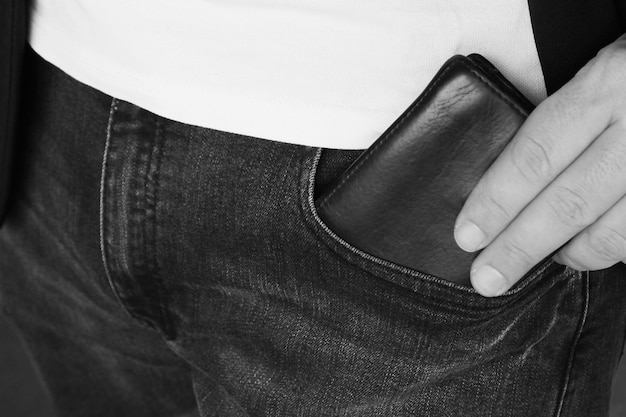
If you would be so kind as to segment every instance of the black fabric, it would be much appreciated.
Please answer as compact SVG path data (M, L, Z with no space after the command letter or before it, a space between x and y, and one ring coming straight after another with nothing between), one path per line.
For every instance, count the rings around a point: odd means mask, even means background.
M615 0L615 6L618 12L622 32L626 32L626 0Z
M12 153L16 126L19 82L21 70L21 65L26 39L26 23L25 2L21 0L0 0L0 222L3 220L8 202L10 171L11 171Z
M532 24L539 56L543 71L548 94L552 94L573 77L578 70L596 54L598 50L607 45L624 33L626 5L626 0L529 0L529 5Z

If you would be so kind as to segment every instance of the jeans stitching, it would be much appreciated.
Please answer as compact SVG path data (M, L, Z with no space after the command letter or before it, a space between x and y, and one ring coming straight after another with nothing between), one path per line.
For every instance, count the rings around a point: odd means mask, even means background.
M157 271L161 270L156 250L156 245L158 225L156 214L158 192L160 184L160 177L159 173L162 157L162 144L163 140L162 129L162 124L157 117L156 122L154 142L151 153L150 164L147 175L147 183L150 179L150 173L153 172L152 181L152 201L145 202L151 205L151 209L152 215L146 217L146 227L149 221L152 221L152 237L149 248L147 247L148 243L148 239L146 239L146 254L149 258L151 264L149 269L153 269L153 273L155 280L154 284L157 288L157 292L159 299L159 307L163 328L162 330L166 339L171 340L176 339L175 330L168 310L166 304L166 291L164 291L164 282L162 277Z
M111 138L111 132L114 113L117 109L117 100L112 98L110 106L109 116L107 124L105 147L102 160L99 205L99 226L100 242L101 256L106 277L114 295L117 301L121 305L123 305L122 301L113 281L108 262L107 252L105 238L105 217L104 198L106 190L106 173L108 165L108 158L110 150ZM123 310L127 312L130 316L130 313L124 308Z
M387 267L394 271L405 274L409 277L418 278L429 285L435 284L470 296L476 294L472 288L464 287L441 278L403 267L368 254L349 244L326 226L316 213L315 204L313 200L315 177L317 173L318 163L323 152L323 148L313 148L316 153L312 156L304 156L301 168L301 181L305 181L300 187L300 194L306 208L302 208L300 203L300 211L307 210L304 214L306 226L309 230L313 227L307 217L312 216L315 223L324 229L324 233L341 246L365 261L370 261L383 268ZM512 296L522 292L530 285L546 270L551 266L553 262L544 262L545 260L536 266L534 270L526 275L523 281L513 289L506 292L503 296ZM482 300L488 304L498 305L506 301L501 297ZM370 274L373 272L339 254L339 257ZM387 280L395 285L399 284L394 280ZM317 236L318 231L312 230L313 234ZM373 274L380 279L378 274Z
M572 340L572 344L562 388L558 405L554 415L556 417L561 417L567 393L569 387L573 369L573 365L575 360L576 352L587 318L589 307L589 271L585 271L585 277L582 279L582 272L578 272L578 276L583 280L584 305L574 339Z
M315 217L315 221L324 228L325 232L333 238L333 239L343 247L354 253L362 258L368 259L378 264L389 267L394 270L407 274L411 276L434 282L436 277L432 277L414 270L401 266L370 255L348 243L324 224L316 213L315 204L313 200L315 181L315 177L317 173L318 164L322 154L323 148L318 148L314 157L313 164L308 171L308 180L306 184L306 203L309 208L309 212ZM457 288L453 283L437 278L445 286ZM470 288L459 288L466 292L471 292ZM380 262L384 260L384 265Z

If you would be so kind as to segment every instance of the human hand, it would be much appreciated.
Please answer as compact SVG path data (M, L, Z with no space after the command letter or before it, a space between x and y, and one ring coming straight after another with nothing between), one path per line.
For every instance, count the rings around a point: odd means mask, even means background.
M562 246L553 260L579 270L594 270L606 268L626 258L626 34L602 50L563 87L545 100L534 110L509 144L474 188L456 220L455 239L462 249L471 252L484 248L472 264L471 281L475 289L484 296L500 295L512 286L537 263Z

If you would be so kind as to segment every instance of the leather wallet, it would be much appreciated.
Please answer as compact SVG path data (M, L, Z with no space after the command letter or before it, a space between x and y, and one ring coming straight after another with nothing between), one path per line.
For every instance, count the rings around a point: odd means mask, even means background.
M422 93L398 119L335 180L315 202L319 216L334 233L353 246L378 258L427 274L468 286L471 263L478 253L466 253L455 244L453 232L455 220L469 194L484 173L511 139L534 106L485 58L476 54L466 56L457 55L447 61Z

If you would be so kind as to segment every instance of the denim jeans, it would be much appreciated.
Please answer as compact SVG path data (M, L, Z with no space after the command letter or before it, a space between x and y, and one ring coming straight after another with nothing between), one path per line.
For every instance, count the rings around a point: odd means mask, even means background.
M626 267L621 263L604 271L580 272L546 260L505 296L485 299L471 289L370 256L342 240L318 218L313 200L359 155L360 151L316 148L245 136L178 123L83 85L30 52L27 65L27 87L13 201L5 224L0 231L0 299L4 313L21 329L60 416L482 416L586 417L607 415L611 384L623 347L626 324Z

